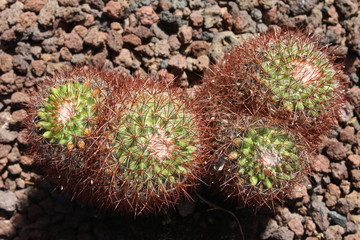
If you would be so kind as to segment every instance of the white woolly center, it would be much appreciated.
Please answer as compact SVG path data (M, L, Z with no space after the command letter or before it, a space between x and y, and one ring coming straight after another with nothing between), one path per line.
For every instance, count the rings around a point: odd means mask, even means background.
M167 137L164 130L159 130L158 132L153 134L149 140L149 144L147 149L150 153L150 155L157 159L163 159L170 158L175 148L174 144L173 143L173 138L171 138Z
M279 156L275 153L269 150L270 149L266 149L260 152L260 157L263 161L263 163L266 167L270 167L271 168L276 166L279 162Z
M313 81L317 81L320 77L320 75L319 68L315 66L305 62L296 61L294 64L294 67L292 71L291 71L293 75L293 78L298 81L302 81L304 85L308 85L309 84Z
M58 121L62 122L63 124L67 122L73 116L75 111L74 106L75 105L71 102L65 101L59 109Z

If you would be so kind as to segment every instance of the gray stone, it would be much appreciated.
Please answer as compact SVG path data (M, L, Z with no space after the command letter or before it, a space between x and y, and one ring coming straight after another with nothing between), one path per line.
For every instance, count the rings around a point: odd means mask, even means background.
M215 5L205 8L204 13L204 27L207 29L217 26L221 21L221 9L218 5Z
M341 13L347 18L357 13L359 7L359 3L357 1L351 0L338 0L334 1L336 6L338 9L340 13Z
M347 168L345 164L345 161L343 161L339 163L331 163L330 166L331 171L332 175L335 179L340 180L347 179L348 177L348 173Z
M272 237L279 240L286 240L293 239L294 237L294 232L293 232L287 227L284 226L279 228L273 233Z
M15 193L11 191L6 191L0 190L0 209L5 210L3 211L11 212L15 211L16 207L16 203L17 199Z
M321 231L324 231L329 227L330 223L328 219L328 214L330 211L323 202L321 202L317 200L313 201L312 201L311 205L313 210L311 213L311 215L314 221Z
M240 43L239 42L234 33L230 31L224 31L216 34L213 38L209 51L210 56L212 60L218 61L223 57L225 52L230 50L233 47Z
M54 23L56 15L56 11L57 9L61 9L59 6L57 1L55 0L49 0L45 5L40 11L38 18L39 25L40 24L46 26L52 26Z
M178 28L184 24L184 23L181 16L179 15L174 14L168 11L162 11L160 14L160 22L167 26L167 30L168 30L171 32L177 31Z
M335 223L335 224L339 225L345 228L347 227L347 221L346 217L345 217L341 215L335 211L331 211L329 212L329 216Z

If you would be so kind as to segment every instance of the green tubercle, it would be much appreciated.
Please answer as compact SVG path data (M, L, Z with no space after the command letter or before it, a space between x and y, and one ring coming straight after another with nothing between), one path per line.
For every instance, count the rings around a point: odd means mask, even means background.
M67 146L71 150L74 146L83 147L83 141L77 141L77 139L89 134L91 130L91 122L95 116L94 110L96 102L96 98L93 94L92 89L85 84L77 82L70 82L50 89L49 95L44 100L44 104L38 111L38 116L40 120L37 125L44 131L43 136L51 142Z
M117 131L114 139L116 143L115 148L120 173L124 180L129 181L133 189L138 192L143 192L152 191L157 193L166 191L176 187L178 183L183 183L186 179L187 174L192 170L194 156L197 149L197 131L196 124L191 114L186 110L185 106L180 100L170 96L167 93L153 91L145 92L138 92L136 97L135 102L129 102L127 109L119 121Z
M273 100L277 104L291 111L306 111L310 116L317 117L322 110L326 109L329 101L333 98L337 85L334 79L336 70L327 57L327 55L317 48L314 43L308 40L300 40L294 37L282 38L268 42L268 50L263 53L264 58L261 64L262 70L262 79L263 83L273 94Z
M244 132L243 136L238 138L234 139L234 149L226 156L237 165L238 176L240 177L241 181L253 186L263 189L281 188L285 187L286 180L290 180L295 176L293 175L301 170L301 164L298 162L299 158L299 148L296 144L295 138L289 133L281 129L266 127L252 127Z

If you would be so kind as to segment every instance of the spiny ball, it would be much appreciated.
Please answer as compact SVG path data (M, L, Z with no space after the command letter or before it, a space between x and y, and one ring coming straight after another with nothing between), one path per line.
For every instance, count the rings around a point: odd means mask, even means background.
M294 136L282 129L271 127L251 127L244 132L241 136L233 140L233 149L226 157L236 165L236 174L239 178L239 182L245 186L248 185L261 189L286 188L288 181L293 179L300 172L302 167L299 161L301 152L296 140Z
M259 74L260 82L265 85L265 90L270 90L272 94L272 99L276 105L280 105L290 111L303 111L314 117L318 116L321 111L329 107L329 101L331 102L334 97L339 86L335 77L337 70L334 66L329 57L311 38L307 38L298 34L293 34L286 33L276 35L268 39L264 46L259 49L262 53L258 61L260 63Z
M109 137L109 148L112 154L112 158L108 158L107 162L116 179L121 182L124 201L120 201L119 206L126 211L136 214L143 212L155 212L162 211L165 206L174 205L180 196L187 194L188 190L194 188L198 173L201 172L200 166L203 160L201 156L203 149L200 139L202 134L201 125L194 109L184 95L174 88L163 86L159 82L137 79L123 84L119 89L117 102L122 104L115 104L114 111L116 113L109 125L112 133ZM133 203L129 207L128 202Z
M88 135L91 130L91 124L95 115L94 109L97 100L93 93L93 91L89 86L84 83L76 82L69 82L62 85L51 88L48 96L45 97L43 106L39 109L37 114L40 120L37 125L44 131L42 135L52 143L64 145L70 149L77 145L81 147L85 144L77 139Z
M158 92L154 89L150 89L132 94L132 102L128 102L129 107L125 111L119 122L114 141L119 164L119 170L123 178L131 182L133 190L141 192L152 191L157 193L174 188L177 184L185 181L188 172L191 171L191 162L198 143L196 124L193 118L184 105L179 99L172 99L167 92Z

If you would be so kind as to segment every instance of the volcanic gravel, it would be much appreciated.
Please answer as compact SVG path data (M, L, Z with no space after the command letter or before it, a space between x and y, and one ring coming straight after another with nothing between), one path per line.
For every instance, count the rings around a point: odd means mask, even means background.
M359 86L360 62L360 0L241 0L234 1L196 0L134 0L130 1L72 0L0 0L0 239L70 239L84 240L101 239L237 239L306 239L353 240L360 239L360 90ZM344 63L344 79L349 80L348 100L339 119L339 126L323 138L323 142L313 165L314 172L296 189L283 206L278 206L271 210L262 209L257 212L221 200L204 186L199 186L198 195L194 194L193 199L181 202L174 210L170 209L167 214L156 216L142 216L136 219L96 210L96 206L81 206L68 194L54 188L38 171L31 158L25 155L28 141L22 124L27 115L25 107L36 90L37 83L43 81L46 77L73 65L91 65L147 76L160 77L170 81L175 80L180 87L190 89L200 84L204 70L223 56L224 52L255 35L279 27L300 28L320 36L322 43L330 45L340 63Z

